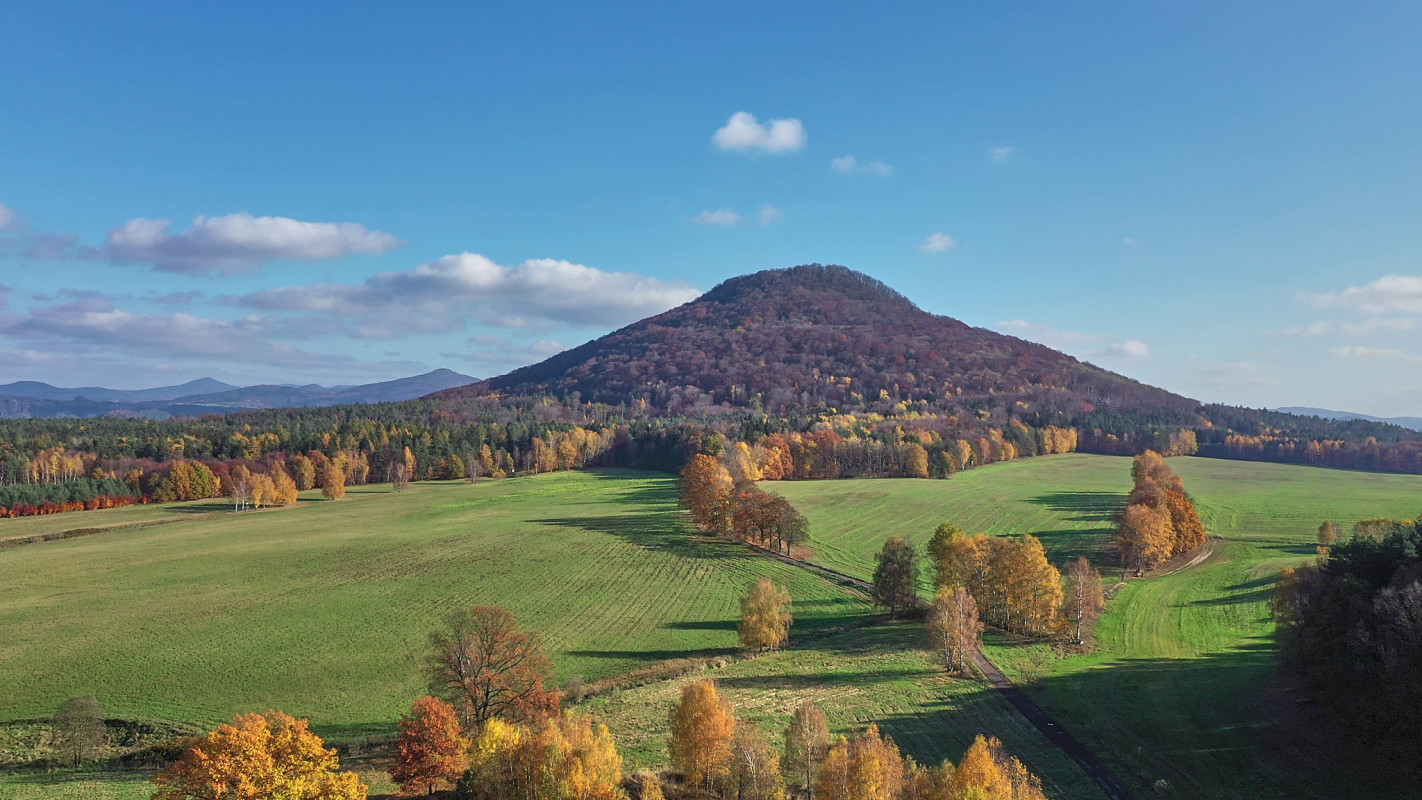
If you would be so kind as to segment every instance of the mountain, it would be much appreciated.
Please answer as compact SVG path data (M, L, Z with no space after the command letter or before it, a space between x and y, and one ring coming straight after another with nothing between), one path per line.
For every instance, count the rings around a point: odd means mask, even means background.
M143 417L160 419L257 409L322 406L356 403L395 402L417 398L440 390L472 383L477 379L446 369L438 369L426 374L365 385L326 387L316 384L301 386L259 385L239 388L207 377L178 386L139 390L115 390L98 387L60 389L43 383L24 381L0 386L0 418L39 417L43 418L112 416Z
M234 390L238 387L209 378L202 378L179 385L135 390L118 390L99 387L61 388L42 382L22 381L0 385L0 397L22 397L58 401L70 401L82 398L92 401L101 401L117 403L159 401L169 401L189 396Z
M437 399L456 400L486 395L551 395L612 404L641 403L676 413L716 406L746 406L775 412L820 405L842 411L887 411L896 403L982 416L1025 402L1046 416L1075 417L1096 409L1165 411L1183 422L1196 422L1197 402L1126 378L1038 344L930 314L879 281L841 266L810 265L760 272L727 280L696 300L530 366L479 383L439 393Z
M1328 420L1361 420L1395 425L1417 431L1422 431L1422 417L1398 417L1386 418L1356 413L1308 407L1285 407L1272 410L1303 416L1310 416Z

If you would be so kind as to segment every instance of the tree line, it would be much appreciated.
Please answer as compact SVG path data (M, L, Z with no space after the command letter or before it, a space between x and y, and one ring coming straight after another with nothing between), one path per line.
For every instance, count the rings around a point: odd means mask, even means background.
M1319 527L1318 559L1314 565L1283 569L1272 592L1271 605L1278 637L1280 661L1286 672L1298 678L1322 719L1351 754L1365 764L1388 764L1383 774L1401 773L1415 787L1422 778L1422 765L1417 759L1418 730L1422 730L1422 526L1415 520L1381 518L1357 522L1349 539L1340 542L1338 526L1328 521Z
M1185 491L1182 479L1171 470L1161 455L1153 451L1147 451L1134 459L1132 469L1134 487L1129 497L1129 504L1121 516L1115 540L1115 545L1124 567L1135 570L1138 575L1173 557L1192 552L1206 544L1208 537L1192 501Z

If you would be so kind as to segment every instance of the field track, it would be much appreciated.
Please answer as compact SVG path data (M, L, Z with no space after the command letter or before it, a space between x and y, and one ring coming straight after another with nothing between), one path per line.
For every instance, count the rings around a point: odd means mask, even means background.
M1099 786L1106 797L1112 800L1133 800L1133 796L1102 762L1096 758L1049 716L993 664L980 649L974 652L974 662L988 683L1009 703ZM843 582L857 586L867 594L873 589L870 582L761 548L752 546L755 550L769 556L817 573L837 578ZM1184 569L1199 563L1209 554L1207 550L1179 569Z

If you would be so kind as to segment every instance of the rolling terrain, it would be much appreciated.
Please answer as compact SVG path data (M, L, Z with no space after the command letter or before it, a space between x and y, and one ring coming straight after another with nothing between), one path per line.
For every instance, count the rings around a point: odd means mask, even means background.
M688 655L730 652L735 646L738 599L756 576L770 575L801 598L801 629L847 624L870 612L861 597L794 568L760 558L738 546L694 536L675 507L674 478L626 471L564 473L480 484L422 484L398 495L383 487L354 487L344 502L304 502L290 509L233 514L222 502L164 506L174 523L152 524L152 508L137 508L149 525L0 550L0 720L45 717L65 697L93 692L113 717L210 725L239 712L275 707L306 717L335 741L392 730L396 719L424 689L422 666L427 636L453 608L478 603L503 605L544 637L561 681L576 675L595 680L646 663ZM127 509L86 514L80 525L124 524Z
M1280 724L1278 712L1291 702L1274 691L1273 626L1266 607L1274 576L1280 567L1312 560L1316 528L1326 518L1349 528L1359 518L1412 515L1422 490L1422 478L1181 457L1169 463L1183 477L1212 536L1220 537L1206 561L1174 574L1129 581L1110 604L1100 624L1096 652L1062 659L1049 647L989 637L985 651L1001 669L1145 797L1158 789L1168 796L1212 798L1387 797L1354 776L1341 776L1328 756ZM1040 535L1054 564L1080 554L1100 556L1109 542L1111 511L1123 504L1130 486L1128 458L1070 455L988 466L945 481L883 480L760 484L791 499L811 523L813 558L852 574L870 574L873 554L888 534L911 535L923 543L939 520L953 520L969 530Z

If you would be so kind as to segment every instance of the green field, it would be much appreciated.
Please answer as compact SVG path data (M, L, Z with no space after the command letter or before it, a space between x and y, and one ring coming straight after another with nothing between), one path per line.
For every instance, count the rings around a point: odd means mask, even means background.
M760 483L765 490L786 496L810 521L812 561L863 579L872 577L874 558L886 538L896 534L921 547L941 521L951 520L969 532L999 535L1028 532L1039 537L1054 563L1080 554L1097 561L1109 554L1113 526L1110 518L1131 487L1130 459L1070 454L1009 462L958 473L949 480L873 479Z
M1208 561L1178 574L1130 582L1111 603L1102 622L1096 653L1062 659L1048 647L989 640L987 654L1009 675L1026 686L1035 699L1144 796L1152 796L1158 780L1165 796L1188 798L1393 797L1363 786L1358 776L1342 776L1326 754L1277 722L1292 701L1271 689L1275 661L1266 599L1278 568L1310 560L1318 522L1329 518L1348 527L1361 517L1414 515L1422 505L1422 477L1180 457L1169 463L1183 477L1211 534L1222 538ZM790 498L810 521L815 559L855 575L870 574L873 556L885 536L899 533L921 544L940 520L949 519L972 531L1032 533L1043 538L1053 562L1105 553L1110 534L1109 516L1130 490L1129 459L1071 454L1006 463L958 474L948 481L878 480L761 484Z
M662 682L587 702L583 709L608 724L615 734L629 768L666 765L667 716L685 681L713 677L741 720L759 724L772 742L779 744L794 708L808 698L826 713L833 733L846 733L876 723L919 763L936 764L945 758L958 762L977 734L995 735L1040 777L1053 798L1102 798L1092 781L1024 719L1000 695L979 681L950 678L924 648L922 623L908 622L869 628L811 642L807 646L765 655L676 681Z
M798 603L802 631L845 624L872 613L860 597L796 568L759 557L738 546L695 536L676 507L675 478L663 474L612 470L552 474L493 482L420 484L399 495L383 487L355 487L344 501L305 501L292 508L233 514L214 503L121 509L0 522L0 537L83 527L148 523L77 538L23 545L0 551L0 720L46 717L65 697L93 693L113 717L210 726L240 712L277 708L311 718L316 729L337 742L390 733L398 716L426 687L421 673L427 635L453 609L475 603L504 605L545 638L561 681L577 674L591 680L662 659L733 651L739 599L757 576L768 575L790 588Z

